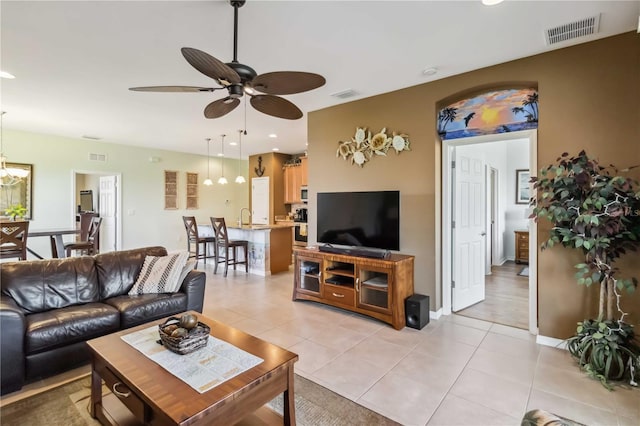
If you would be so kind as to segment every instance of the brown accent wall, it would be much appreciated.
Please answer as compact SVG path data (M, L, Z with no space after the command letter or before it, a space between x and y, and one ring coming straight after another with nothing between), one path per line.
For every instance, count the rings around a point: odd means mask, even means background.
M480 88L503 87L506 82L534 82L538 86L540 114L537 161L540 167L548 164L564 151L575 153L583 149L606 165L610 163L623 167L640 163L640 35L632 32L498 65L310 113L308 122L310 241L316 240L315 193L324 191L401 190L401 252L415 255L415 292L430 295L432 311L441 307L439 216L440 212L441 146L436 129L436 107L445 100L455 98L462 92L475 92ZM539 331L541 335L565 339L574 332L576 321L596 315L597 288L582 289L573 281L574 265L579 259L578 253L561 247L538 253ZM374 133L385 127L390 131L408 133L412 150L398 155L391 149L387 157L374 158L361 168L336 157L337 141L351 139L357 127L367 127ZM626 319L635 324L640 324L640 290L630 297L623 297L623 308L632 315ZM628 274L640 277L639 253L632 253L620 263ZM538 234L539 242L546 238L549 225L541 225ZM640 177L637 168L634 176Z

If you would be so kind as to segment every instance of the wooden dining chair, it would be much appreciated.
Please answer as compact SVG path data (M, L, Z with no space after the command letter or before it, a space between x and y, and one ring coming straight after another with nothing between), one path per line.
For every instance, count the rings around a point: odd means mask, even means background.
M214 275L217 271L218 263L224 262L225 266L224 271L224 275L226 278L229 265L233 265L236 271L236 265L241 264L245 264L245 272L248 272L248 240L231 240L229 239L226 225L224 217L212 217L210 218L214 231L214 235L216 240L215 251L215 260ZM237 254L237 247L243 247L244 261L238 261ZM230 255L232 252L232 258Z
M0 258L18 258L18 260L27 260L27 242L29 223L28 221L11 221L9 222L0 222L1 231L0 232Z
M215 257L208 249L208 244L214 244L214 254L215 252L215 231L213 236L200 236L198 230L196 220L194 216L182 216L183 221L187 235L187 250L189 253L189 258L195 258L196 260L203 259L205 263L207 258ZM202 253L199 251L202 244L203 248Z
M99 253L99 236L102 218L98 217L92 217L90 225L88 230L87 239L83 241L76 241L63 244L67 257L71 256L73 251L78 251L82 254L93 255Z
M97 213L79 213L80 221L80 234L76 241L88 241L90 228L94 217L98 217L100 215Z

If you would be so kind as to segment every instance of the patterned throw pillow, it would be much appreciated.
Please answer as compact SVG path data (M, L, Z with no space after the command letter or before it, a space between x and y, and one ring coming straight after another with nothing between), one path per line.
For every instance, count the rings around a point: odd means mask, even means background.
M128 294L131 295L155 293L173 293L177 292L181 284L179 278L188 258L188 252L184 251L160 257L152 256L146 256L142 269L136 282Z

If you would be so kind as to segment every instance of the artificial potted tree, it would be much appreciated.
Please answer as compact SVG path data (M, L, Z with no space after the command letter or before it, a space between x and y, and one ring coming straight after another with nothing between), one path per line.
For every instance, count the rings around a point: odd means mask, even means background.
M588 286L599 284L600 290L598 318L579 321L576 335L568 339L567 343L570 353L590 376L599 379L605 387L611 389L609 380L618 380L628 376L632 385L637 385L636 381L640 375L640 346L632 325L625 322L626 313L621 309L620 298L623 291L633 292L639 283L635 277L624 277L615 264L619 258L629 252L640 249L640 185L637 180L622 176L622 172L613 166L602 167L582 150L577 156L570 157L566 152L556 159L556 163L540 169L540 176L531 178L536 192L530 203L534 208L532 215L535 220L548 219L552 225L549 237L542 245L542 250L559 244L565 247L582 250L585 262L575 265L577 284Z

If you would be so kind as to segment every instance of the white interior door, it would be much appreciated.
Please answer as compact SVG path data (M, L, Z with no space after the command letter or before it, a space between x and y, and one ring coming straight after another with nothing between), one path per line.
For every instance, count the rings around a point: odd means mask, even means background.
M453 267L452 310L458 311L485 299L485 289L484 275L486 225L485 220L485 163L482 153L470 146L455 147L454 188L454 226L452 230L453 248Z
M117 176L100 176L99 205L99 212L102 222L100 232L100 252L106 252L115 251L117 247Z
M258 178L252 178L252 200L251 204L252 208L252 224L269 224L269 177L260 177Z

